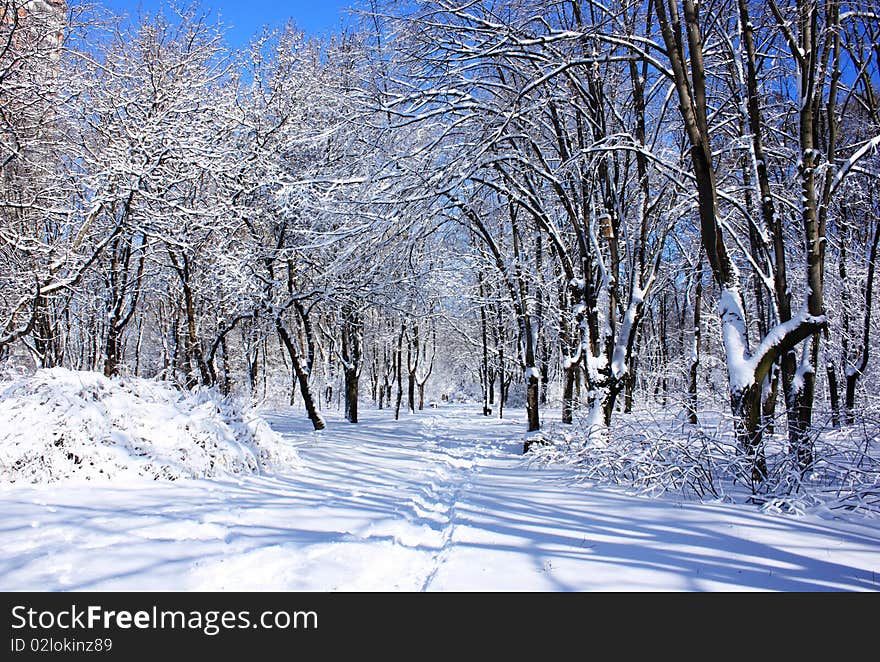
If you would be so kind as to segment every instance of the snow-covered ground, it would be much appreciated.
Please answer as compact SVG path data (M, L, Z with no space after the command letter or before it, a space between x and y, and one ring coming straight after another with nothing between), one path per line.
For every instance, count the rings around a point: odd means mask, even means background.
M361 424L351 425L331 417L328 431L311 433L300 411L269 415L272 426L299 452L299 465L284 473L196 480L63 481L45 485L0 483L0 590L289 590L464 591L665 590L680 591L765 590L795 591L880 589L880 522L873 520L837 520L764 514L749 506L647 498L576 484L568 468L528 468L520 455L522 420L487 420L467 408L450 406L395 420L387 411L364 410Z

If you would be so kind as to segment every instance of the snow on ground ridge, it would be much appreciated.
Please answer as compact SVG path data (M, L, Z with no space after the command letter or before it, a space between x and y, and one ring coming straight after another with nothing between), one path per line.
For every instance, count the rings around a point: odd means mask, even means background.
M255 413L211 388L194 392L176 390L170 383L136 378L107 378L100 374L55 368L40 370L33 375L0 385L0 481L43 483L65 479L108 480L123 476L170 480L254 473L296 464L296 453Z

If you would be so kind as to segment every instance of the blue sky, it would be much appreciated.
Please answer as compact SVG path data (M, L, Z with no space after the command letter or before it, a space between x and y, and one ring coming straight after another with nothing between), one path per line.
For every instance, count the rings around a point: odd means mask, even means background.
M341 22L346 16L344 9L353 4L354 0L200 0L201 7L209 11L212 17L219 17L224 25L228 26L228 42L234 47L246 44L255 33L264 25L277 26L283 25L290 17L302 29L311 33L319 33L338 28ZM98 3L118 13L125 13L135 17L140 10L151 13L161 6L167 4L166 0L97 0ZM185 1L178 4L186 5Z

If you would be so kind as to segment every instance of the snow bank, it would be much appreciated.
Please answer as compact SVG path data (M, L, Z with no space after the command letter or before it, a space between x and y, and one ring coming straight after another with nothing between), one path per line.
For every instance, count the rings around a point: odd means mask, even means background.
M295 452L263 420L237 402L210 389L197 392L179 391L168 383L135 378L109 379L97 373L53 368L0 385L0 481L42 483L73 477L91 480L143 477L157 479L199 478L233 474L250 474L298 463Z

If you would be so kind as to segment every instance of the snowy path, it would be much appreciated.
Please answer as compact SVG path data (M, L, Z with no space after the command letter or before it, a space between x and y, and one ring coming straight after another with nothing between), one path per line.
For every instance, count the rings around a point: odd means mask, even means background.
M46 486L0 485L0 590L375 590L379 591L510 590L877 590L880 586L880 523L765 516L752 509L721 504L682 504L670 499L651 500L571 484L565 471L526 469L519 454L521 421L488 421L458 408L432 410L396 423L383 412L367 411L358 426L333 421L328 432L307 433L299 413L273 415L272 425L298 446L303 466L284 476L256 477L235 481L188 481L129 485L61 484Z

